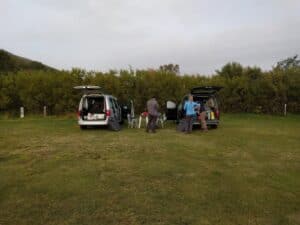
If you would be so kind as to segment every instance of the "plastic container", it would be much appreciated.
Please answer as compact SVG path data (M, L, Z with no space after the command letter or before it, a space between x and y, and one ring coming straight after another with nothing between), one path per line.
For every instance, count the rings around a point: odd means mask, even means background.
M211 116L210 115L211 120L215 120L215 116L213 111L210 112Z

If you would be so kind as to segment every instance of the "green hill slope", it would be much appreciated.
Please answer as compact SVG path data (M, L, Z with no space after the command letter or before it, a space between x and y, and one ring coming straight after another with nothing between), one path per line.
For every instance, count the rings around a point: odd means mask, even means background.
M56 70L53 68L48 66L41 63L42 62L35 61L22 57L15 55L9 52L2 49L0 49L0 72L7 72L23 70Z

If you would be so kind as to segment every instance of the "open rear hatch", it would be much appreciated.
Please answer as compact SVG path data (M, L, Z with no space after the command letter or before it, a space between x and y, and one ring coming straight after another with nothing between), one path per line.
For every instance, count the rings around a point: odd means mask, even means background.
M92 121L99 120L105 120L106 118L106 112L105 99L101 91L101 87L97 86L88 85L86 86L76 86L73 88L82 92L84 96L82 99L82 102L80 106L79 112L79 116L84 120Z
M88 94L102 94L101 88L102 90L102 88L98 86L86 85L88 86L75 86L74 89L81 91L82 91L82 93L87 95Z
M222 87L216 86L205 86L201 87L196 87L191 90L191 94L194 95L194 101L198 102L199 103L203 106L202 110L205 111L206 111L206 120L210 121L212 120L219 119L220 114L219 112L218 105L216 99L215 94L222 89Z
M196 87L191 89L191 94L194 95L207 96L211 96L215 94L222 89L222 87L216 86L203 86L201 87Z

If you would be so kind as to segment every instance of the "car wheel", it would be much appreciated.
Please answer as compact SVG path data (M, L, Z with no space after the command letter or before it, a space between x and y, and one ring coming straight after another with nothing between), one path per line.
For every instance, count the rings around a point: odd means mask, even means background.
M213 129L217 129L218 127L218 125L211 125L212 130Z
M80 125L80 129L83 130L87 129L87 126L85 125Z

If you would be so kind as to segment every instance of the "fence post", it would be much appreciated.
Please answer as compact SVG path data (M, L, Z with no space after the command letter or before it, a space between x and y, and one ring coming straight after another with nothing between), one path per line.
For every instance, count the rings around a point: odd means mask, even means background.
M47 115L47 106L44 106L43 109L43 114L45 118Z
M284 116L288 115L287 114L287 104L284 104Z
M24 107L20 107L20 118L24 118Z

